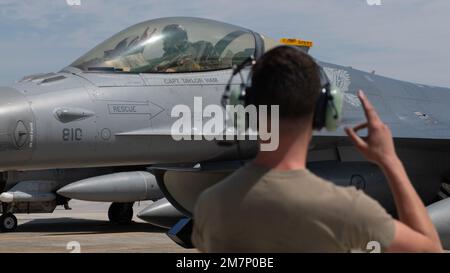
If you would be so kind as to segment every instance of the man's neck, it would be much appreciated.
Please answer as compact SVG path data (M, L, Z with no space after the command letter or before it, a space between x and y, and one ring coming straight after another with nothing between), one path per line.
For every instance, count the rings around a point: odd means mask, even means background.
M312 133L310 125L302 123L299 121L280 121L280 131L279 138L280 136L279 147L274 151L260 151L253 162L257 165L263 166L271 169L282 170L291 170L306 169L306 160L308 148Z

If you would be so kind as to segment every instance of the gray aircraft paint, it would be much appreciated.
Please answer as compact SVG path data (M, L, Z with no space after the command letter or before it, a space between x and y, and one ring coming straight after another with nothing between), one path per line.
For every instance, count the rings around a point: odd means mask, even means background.
M57 74L65 77L45 85L46 93L40 83L43 79L33 81L23 81L15 85L16 92L23 95L30 104L35 117L35 127L26 126L28 131L34 130L33 155L14 162L1 161L0 167L4 170L13 169L39 169L77 167L117 166L159 163L192 162L215 158L218 154L225 157L228 152L234 153L235 149L219 147L213 142L177 142L172 140L170 132L171 125L175 119L170 117L170 109L177 104L184 103L189 106L193 105L192 96L204 97L206 104L216 103L229 77L230 71L213 72L170 75L121 75L119 79L114 79L114 75L98 73L86 73L79 71L74 75L63 72ZM54 113L61 109L82 109L94 115L63 123ZM208 84L182 84L178 85L167 83L175 79L191 81L201 80L215 78L218 83ZM12 156L25 154L23 150L10 148ZM114 111L114 107L121 107L126 110L125 105L133 112L122 112ZM112 79L109 85L105 82L108 78ZM172 149L167 149L168 144ZM136 134L132 133L141 130Z
M184 215L171 205L171 203L165 198L163 198L153 203L139 212L137 216L141 219L149 222L154 225L169 229L180 220Z
M450 249L450 221L448 215L450 208L450 198L445 198L447 199L442 200L431 205L427 208L430 216L432 218L441 239L444 249Z
M65 200L59 200L56 194L56 190L73 182L86 178L99 176L118 171L114 168L110 167L102 168L75 169L57 169L49 170L25 171L12 171L4 172L2 178L3 186L0 185L1 196L7 201L9 196L19 198L13 201L14 206L11 211L16 213L53 212L57 205L62 205Z
M117 172L110 174L92 177L72 183L57 190L57 193L68 198L88 201L109 202L122 202L122 203L146 200L156 200L163 197L161 192L153 175L145 171L134 171L130 172Z

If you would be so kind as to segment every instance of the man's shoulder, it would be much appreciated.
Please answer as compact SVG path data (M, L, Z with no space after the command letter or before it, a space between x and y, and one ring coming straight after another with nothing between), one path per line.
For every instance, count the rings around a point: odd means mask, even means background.
M226 192L231 190L235 190L234 188L237 186L238 182L245 178L248 174L249 173L245 170L247 166L244 166L231 173L215 184L203 191L202 196L204 196L204 198L223 195L225 191Z
M334 183L325 179L320 178L316 178L317 185L316 192L322 191L322 194L318 197L314 199L314 202L320 203L320 208L328 207L329 211L339 215L345 215L350 217L351 221L359 221L365 218L371 218L370 214L377 215L388 214L377 201L365 193L364 191L360 190L353 186L345 186L337 185Z
M301 181L296 185L301 193L302 199L298 199L300 204L306 202L320 205L320 207L333 207L333 210L348 209L353 205L355 201L363 192L352 186L346 186L338 185L331 181L316 175L308 171L307 175L303 176Z
M319 204L317 205L334 207L334 210L344 209L345 210L350 209L355 203L355 201L365 194L353 187L339 186L330 181L315 175L307 170L301 171L297 177L293 175L289 177L281 176L257 169L250 165L245 165L228 176L216 184L208 188L201 193L197 201L197 205L207 208L212 207L219 208L221 203L228 203L233 201L236 196L242 196L239 192L245 192L245 196L250 196L253 191L270 193L267 198L274 199L274 194L281 202L290 202L295 203L301 206Z
M206 203L211 204L212 202L217 203L224 199L228 199L231 197L236 195L243 187L250 182L258 180L262 176L257 173L252 171L250 165L246 164L240 168L230 174L217 183L206 189L201 193L197 202L200 204Z

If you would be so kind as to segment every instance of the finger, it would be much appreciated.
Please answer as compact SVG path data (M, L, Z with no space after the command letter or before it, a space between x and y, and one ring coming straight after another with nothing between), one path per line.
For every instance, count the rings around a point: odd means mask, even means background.
M368 127L368 123L367 122L359 124L354 127L353 128L354 131L356 132L360 130L364 129Z
M377 113L376 113L375 109L368 99L367 98L362 90L359 90L358 92L358 96L363 106L363 107L365 114L366 117L369 123L371 123L376 122L380 120Z
M345 128L345 130L347 134L353 143L357 148L361 150L365 150L368 146L368 145L363 139L359 137L353 129L354 128Z

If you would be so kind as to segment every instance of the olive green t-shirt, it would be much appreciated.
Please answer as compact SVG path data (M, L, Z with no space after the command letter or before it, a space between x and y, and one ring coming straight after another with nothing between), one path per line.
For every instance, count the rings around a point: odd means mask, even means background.
M192 236L193 243L200 251L207 252L346 252L353 250L366 250L369 242L374 241L379 242L382 251L390 244L394 236L394 219L374 200L353 187L341 187L320 178L305 169L285 171L273 170L249 163L220 182L203 192L196 203L194 214L194 228Z

